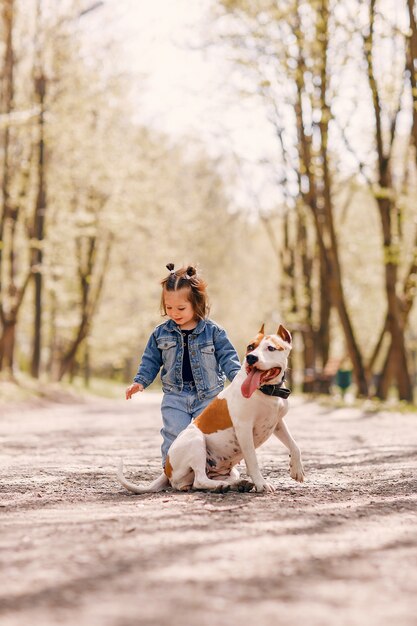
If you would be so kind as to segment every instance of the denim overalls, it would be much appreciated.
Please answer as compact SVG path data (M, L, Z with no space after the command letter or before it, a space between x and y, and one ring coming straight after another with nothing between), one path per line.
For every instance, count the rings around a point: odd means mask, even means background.
M161 449L163 466L169 448L176 437L194 418L198 416L209 403L224 388L225 374L231 382L240 369L239 358L224 329L210 319L200 320L188 339L190 362L194 383L184 383L182 379L182 365L184 346L181 330L172 319L156 327L150 337L134 380L145 388L151 384L162 367L161 378L164 395L161 407L163 423L162 431L163 443Z

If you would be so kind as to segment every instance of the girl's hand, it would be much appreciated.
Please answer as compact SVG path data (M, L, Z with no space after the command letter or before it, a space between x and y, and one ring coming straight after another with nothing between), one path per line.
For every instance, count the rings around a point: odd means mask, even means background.
M138 392L142 392L144 389L143 385L135 382L126 389L126 400L130 399L132 395Z

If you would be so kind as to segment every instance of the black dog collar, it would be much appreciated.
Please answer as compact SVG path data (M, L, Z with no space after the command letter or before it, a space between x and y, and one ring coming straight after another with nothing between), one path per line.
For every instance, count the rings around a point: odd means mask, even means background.
M283 382L273 385L264 385L258 388L260 391L265 394L270 396L279 397L286 399L291 394L291 390L282 386Z

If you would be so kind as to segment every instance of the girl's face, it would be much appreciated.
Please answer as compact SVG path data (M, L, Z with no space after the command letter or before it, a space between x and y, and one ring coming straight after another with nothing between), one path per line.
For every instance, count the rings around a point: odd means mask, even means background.
M171 319L182 329L189 330L193 329L196 325L196 321L194 311L192 304L188 299L189 289L180 289L176 291L164 291L164 302L167 315Z

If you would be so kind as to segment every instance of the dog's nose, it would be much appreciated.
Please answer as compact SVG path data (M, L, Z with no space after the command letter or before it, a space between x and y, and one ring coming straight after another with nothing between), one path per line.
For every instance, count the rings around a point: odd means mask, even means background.
M246 356L247 363L250 365L252 365L258 361L258 357L254 355L250 354Z

